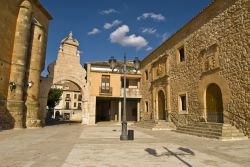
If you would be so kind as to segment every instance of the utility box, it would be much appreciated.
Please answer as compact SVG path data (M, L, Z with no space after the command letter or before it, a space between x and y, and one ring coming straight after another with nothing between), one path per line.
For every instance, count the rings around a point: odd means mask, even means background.
M134 140L134 130L128 130L128 140Z

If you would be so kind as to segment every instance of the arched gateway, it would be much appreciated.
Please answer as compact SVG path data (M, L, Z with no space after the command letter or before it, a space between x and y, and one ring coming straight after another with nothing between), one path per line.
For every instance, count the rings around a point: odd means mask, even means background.
M46 116L46 110L48 93L52 85L61 81L70 81L78 85L81 91L82 97L82 123L87 125L89 120L88 115L88 94L89 96L88 89L88 84L86 78L86 71L82 66L80 63L80 53L78 49L79 44L77 40L73 38L72 32L71 34L70 32L69 36L62 40L61 43L58 53L58 55L57 60L49 65L48 69L49 75L46 77L41 79L40 102L40 108L44 119Z

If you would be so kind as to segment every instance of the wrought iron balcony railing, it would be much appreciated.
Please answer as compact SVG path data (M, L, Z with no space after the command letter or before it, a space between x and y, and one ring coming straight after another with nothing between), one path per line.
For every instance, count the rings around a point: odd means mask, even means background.
M110 96L112 96L112 87L109 87L109 89L103 89L101 86L99 89L99 95Z
M71 101L71 98L70 97L66 97L65 100L66 101Z

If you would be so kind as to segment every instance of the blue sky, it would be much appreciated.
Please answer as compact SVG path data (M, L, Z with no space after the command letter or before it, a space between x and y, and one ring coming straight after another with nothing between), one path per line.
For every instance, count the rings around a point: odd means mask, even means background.
M54 19L50 22L48 44L47 46L46 67L57 58L57 52L61 40L68 35L71 30L74 36L80 43L79 49L81 52L81 62L99 61L108 60L111 56L115 56L118 59L123 59L123 52L127 52L128 59L133 59L137 55L141 60L160 45L164 40L170 36L201 11L205 7L213 0L65 0L61 1L55 0L40 0L45 7L52 15ZM47 68L46 68L42 75L47 75Z

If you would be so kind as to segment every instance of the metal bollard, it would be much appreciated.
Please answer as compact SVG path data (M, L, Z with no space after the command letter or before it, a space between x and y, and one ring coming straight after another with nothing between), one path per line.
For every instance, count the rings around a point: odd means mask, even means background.
M134 130L128 130L128 140L134 140Z

